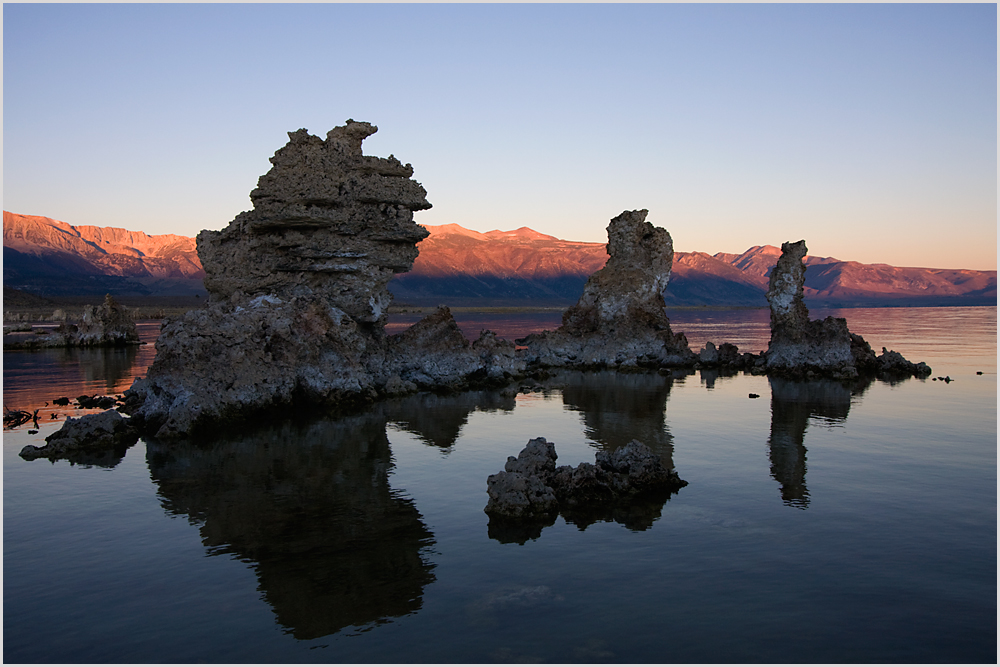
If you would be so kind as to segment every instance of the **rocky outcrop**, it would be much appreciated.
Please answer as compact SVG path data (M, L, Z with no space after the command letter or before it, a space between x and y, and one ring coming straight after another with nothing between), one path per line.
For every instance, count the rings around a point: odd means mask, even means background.
M368 355L378 343L362 333L358 324L340 310L315 297L296 297L286 300L273 296L251 297L238 292L225 301L210 304L204 309L190 311L179 319L166 321L157 342L157 353L145 379L138 379L126 393L128 410L142 422L143 431L164 438L179 437L206 426L237 420L240 416L299 403L334 404L374 397L375 378L367 371Z
M670 277L673 254L672 239L667 231L645 221L647 210L626 211L611 221L608 227L608 263L590 277L577 304L564 313L562 326L555 330L531 335L516 342L527 347L526 360L544 366L613 367L636 368L643 366L693 364L694 358L683 335L671 332L662 295Z
M876 357L869 344L859 335L850 333L845 318L828 317L823 320L811 320L803 299L806 266L803 260L807 252L805 241L782 244L782 253L771 275L767 297L771 311L771 339L765 357L765 367L768 372L792 376L825 376L840 379L855 379L862 373L879 373L915 375L919 377L929 375L931 371L924 363L913 364L895 352L883 350L883 354Z
M391 295L386 286L395 273L408 271L417 255L416 243L428 235L427 231L413 222L412 212L430 208L424 189L412 179L413 168L394 159L362 155L362 141L378 129L369 123L351 121L330 131L324 141L303 129L289 133L290 141L271 158L272 169L259 179L258 186L250 195L255 209L239 214L222 232L204 231L197 236L198 250L206 274L205 285L213 299L226 299L238 291L250 297L273 295L283 300L299 297L321 297L359 323L384 323Z
M480 386L501 386L508 383L511 378L523 375L525 368L524 360L516 356L514 343L497 337L493 331L484 330L476 341L470 343L462 333L448 308L444 306L399 334L388 337L387 369L393 384L397 376L404 385L411 384L420 389L448 388L454 390L468 388L471 383Z
M27 460L46 458L51 460L66 459L71 462L112 467L120 461L126 450L138 440L138 431L121 415L112 409L104 412L76 418L68 417L60 430L46 437L46 445L40 448L32 445L25 446L18 455Z
M383 325L391 296L385 286L394 273L407 270L417 255L416 244L427 232L412 221L412 211L429 208L422 186L410 179L412 168L395 160L365 156L360 152L363 139L377 130L371 124L349 121L320 140L302 130L290 134L290 142L271 159L273 166L251 194L255 210L240 214L223 232L201 232L197 242L212 300L206 307L164 324L157 342L157 355L147 375L126 392L127 408L145 432L160 438L178 438L269 411L306 406L342 408L425 389L455 390L503 384L524 370L524 362L516 358L514 345L487 332L470 344L445 307L400 334L386 337Z
M78 322L64 322L54 331L41 332L28 336L4 338L4 349L26 349L72 347L122 347L142 344L139 338L135 323L127 309L119 305L109 293L100 306L86 306Z
M484 510L488 515L510 519L543 519L552 517L559 512L585 512L594 507L602 508L610 504L623 502L640 495L661 492L675 492L687 484L673 471L666 468L659 457L637 439L611 452L598 451L595 464L583 462L576 467L555 465L557 457L554 444L541 437L528 442L517 458L509 456L504 470L487 478L488 503Z

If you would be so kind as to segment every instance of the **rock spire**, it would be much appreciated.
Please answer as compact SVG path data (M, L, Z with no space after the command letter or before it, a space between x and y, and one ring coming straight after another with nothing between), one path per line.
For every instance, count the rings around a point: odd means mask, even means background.
M670 278L673 256L672 238L668 232L645 221L648 211L644 209L624 212L611 220L607 228L609 258L605 267L591 275L578 302L564 313L562 326L555 330L529 336L516 342L528 346L527 360L550 366L626 366L693 363L693 355L683 334L673 335L666 315L663 295Z
M883 355L876 356L871 347L861 336L850 332L845 318L828 317L822 320L811 320L803 299L806 267L803 260L809 250L803 241L782 243L782 254L771 274L767 296L771 312L771 338L766 354L766 371L796 377L827 376L839 379L853 379L864 373L927 376L932 370L923 363L911 363L895 352L883 349Z

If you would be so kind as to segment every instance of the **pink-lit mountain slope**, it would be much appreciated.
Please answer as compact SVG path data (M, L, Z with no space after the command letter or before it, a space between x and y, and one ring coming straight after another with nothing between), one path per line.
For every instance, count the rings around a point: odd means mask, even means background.
M420 253L410 273L398 275L389 285L398 302L420 305L447 303L451 305L501 305L516 302L531 302L538 305L563 305L574 302L578 298L589 275L606 264L607 256L604 244L564 241L524 227L511 231L474 232L455 224L426 227L431 235L419 243Z
M398 303L417 305L569 305L579 297L586 279L607 262L605 244L567 241L526 228L482 233L451 224L427 227L431 235L419 244L420 253L410 273L398 275L389 285ZM114 228L74 226L47 218L4 213L4 285L43 295L109 293L125 295L165 295L203 293L201 268L192 238L172 235L153 236ZM805 295L809 306L894 305L996 305L996 272L895 267L808 256ZM665 300L673 306L726 305L767 307L765 295L770 272L781 253L778 247L765 245L752 247L742 254L677 252Z
M806 256L805 261L807 267L804 294L809 304L838 305L980 305L996 304L997 295L997 271L984 271L896 267L885 264L865 264L828 257ZM718 253L713 257L740 270L747 280L766 292L771 271L780 255L780 248L767 245L752 247L740 255Z
M198 259L194 238L175 235L151 235L112 227L76 226L46 217L22 215L3 211L4 284L25 291L47 294L78 294L108 291L120 294L186 294L203 292L204 272Z
M390 285L399 302L423 305L446 302L455 305L490 302L505 303L515 300L536 300L563 303L576 301L588 276L608 260L604 244L564 241L523 227L513 231L476 232L453 224L427 227L432 234L419 244L420 253L410 273L397 276ZM808 256L805 295L810 306L893 305L983 305L996 302L996 272L903 268L847 262L830 257ZM742 254L689 252L675 252L673 273L664 298L670 306L713 305L765 306L769 275L782 251L777 246L754 246Z

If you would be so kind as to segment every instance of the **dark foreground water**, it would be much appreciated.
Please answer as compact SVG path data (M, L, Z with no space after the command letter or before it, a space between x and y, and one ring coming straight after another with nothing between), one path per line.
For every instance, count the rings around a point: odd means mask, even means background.
M29 436L25 427L4 432L4 661L19 662L996 662L997 479L996 308L839 310L877 349L886 344L955 382L796 383L702 372L682 376L564 373L516 399L488 391L449 396L420 395L384 403L361 415L273 425L202 448L139 441L113 468L21 461L16 452L57 429L62 414ZM652 447L690 484L668 499L521 529L488 525L485 479L536 435L555 442L561 463L575 464L636 437ZM4 404L31 410L59 395L121 392L150 361L152 345L127 357L40 352L4 354ZM767 345L767 311L679 312L671 321L696 345L729 340L755 352ZM514 318L469 316L462 326L526 334Z

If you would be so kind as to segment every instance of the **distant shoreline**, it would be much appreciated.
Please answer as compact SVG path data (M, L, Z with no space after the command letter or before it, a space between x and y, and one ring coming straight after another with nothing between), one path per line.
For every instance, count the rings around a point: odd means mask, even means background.
M85 306L99 304L104 295L42 296L5 288L3 305L4 322L35 322L56 321L55 311L61 310L71 319L79 316ZM134 319L143 320L179 317L190 310L203 307L208 301L207 297L189 296L126 296L114 295L118 302L131 310ZM452 305L444 301L453 313L519 314L534 313L561 313L574 304L547 302L544 306L525 303L498 304L496 299L482 305L470 304L468 298L456 300L462 305ZM807 297L806 304L812 309L959 307L995 307L997 303L895 303L873 303L833 304L811 302ZM666 305L667 314L676 312L749 311L769 309L766 303L759 306L733 305ZM388 309L389 315L412 314L431 314L439 305L410 304L405 302L391 304Z

